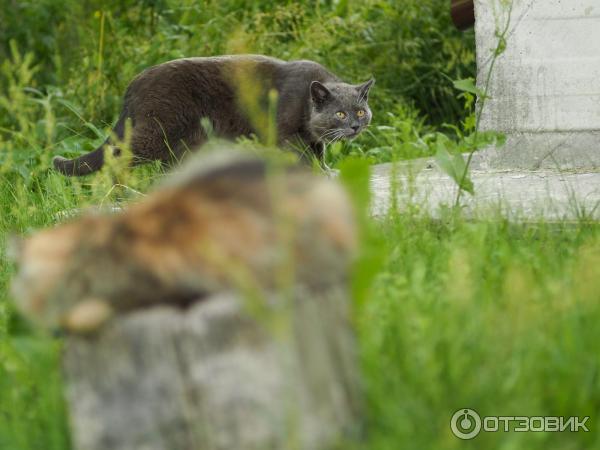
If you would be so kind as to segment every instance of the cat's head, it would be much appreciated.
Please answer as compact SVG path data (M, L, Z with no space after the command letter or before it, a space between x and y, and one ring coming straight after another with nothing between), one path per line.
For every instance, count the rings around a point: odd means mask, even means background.
M318 81L313 81L310 86L311 112L308 124L308 128L313 137L320 142L326 143L343 138L352 139L365 129L371 121L372 113L368 106L368 93L375 80L371 79L367 82L357 85L342 83L322 83Z

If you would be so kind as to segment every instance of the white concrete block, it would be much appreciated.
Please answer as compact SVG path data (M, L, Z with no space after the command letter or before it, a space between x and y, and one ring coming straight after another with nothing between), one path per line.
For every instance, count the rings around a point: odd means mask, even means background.
M550 158L540 163L540 157L554 147L562 155L561 162L563 168L600 168L600 26L600 0L514 0L506 50L496 61L488 90L489 96L482 115L481 128L505 132L508 136L507 146L503 150L502 165L518 168L554 168L557 163ZM503 27L507 18L506 0L476 0L477 84L483 90L497 40L496 31ZM496 163L494 151L489 151L486 160L493 168ZM536 143L537 147L513 145L524 140ZM564 138L569 134L573 139Z

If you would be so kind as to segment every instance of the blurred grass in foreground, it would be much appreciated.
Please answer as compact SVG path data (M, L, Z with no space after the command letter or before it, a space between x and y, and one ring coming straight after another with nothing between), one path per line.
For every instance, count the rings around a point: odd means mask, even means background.
M357 317L369 406L370 441L364 448L375 449L419 448L494 448L537 449L600 448L598 430L600 426L600 363L598 353L600 309L600 226L584 224L551 224L519 225L502 222L439 222L430 219L392 214L380 226L382 237L389 247L389 257L385 268L379 275L368 299L357 312ZM461 441L451 434L449 423L451 415L460 408L472 408L482 416L590 416L588 433L504 433L482 433L472 441Z
M469 222L453 216L437 221L412 212L393 211L379 222L365 219L363 258L359 261L355 315L366 396L367 439L355 448L368 449L429 448L447 449L462 448L600 448L596 431L600 423L600 400L598 343L600 339L599 268L600 262L600 226L586 223L564 224L511 224L503 221ZM34 333L9 310L7 287L11 266L4 261L0 278L0 448L19 450L31 449L64 450L69 449L58 357L60 341ZM13 212L2 215L1 233L56 223L58 209L99 199L83 184L81 197L75 200L70 194L73 182L50 173L37 179L43 193L21 190L4 182L0 197L3 210ZM517 415L590 416L590 433L484 433L471 442L460 441L450 433L449 420L455 410L465 407L473 408L483 415ZM102 186L93 176L88 185ZM357 186L355 196L367 198ZM353 175L360 179L360 166ZM150 178L161 175L148 171Z

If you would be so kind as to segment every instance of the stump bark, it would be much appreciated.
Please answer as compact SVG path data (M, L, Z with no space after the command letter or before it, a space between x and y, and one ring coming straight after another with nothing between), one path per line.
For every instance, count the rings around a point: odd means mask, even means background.
M360 404L353 336L349 326L346 290L340 282L317 289L297 286L287 301L290 308L281 308L286 301L283 295L267 294L267 303L279 311L271 320L252 312L242 293L228 292L201 299L185 310L167 306L161 306L118 317L95 337L70 336L67 340L64 355L64 368L74 445L77 450L203 450L328 449L357 433Z

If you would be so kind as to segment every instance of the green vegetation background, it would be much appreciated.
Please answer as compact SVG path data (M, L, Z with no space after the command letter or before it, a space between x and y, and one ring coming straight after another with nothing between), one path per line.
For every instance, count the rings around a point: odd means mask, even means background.
M177 57L242 52L266 53L283 59L312 58L344 78L355 83L373 75L378 79L370 99L375 118L369 132L351 144L335 145L329 158L334 165L350 154L375 162L432 155L438 142L457 141L468 126L472 98L457 96L451 81L475 75L473 32L460 33L451 26L447 0L357 1L184 0L30 1L0 0L0 450L68 450L70 446L58 359L61 341L29 328L11 309L8 287L13 268L6 258L6 237L11 233L25 233L62 221L64 211L119 200L135 200L162 172L152 164L121 176L118 185L107 171L83 180L66 179L47 169L54 154L78 155L97 147L118 114L122 92L134 75L149 66ZM358 264L354 281L357 297L355 312L366 396L366 438L357 449L466 448L543 449L600 448L599 341L600 244L598 227L583 220L570 224L509 224L500 217L486 222L467 222L453 215L435 221L422 216L417 205L366 226L363 257ZM484 415L590 415L590 433L487 433L467 443L451 435L448 421L455 410L469 406Z

